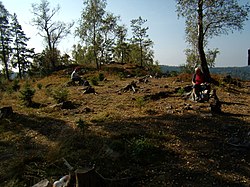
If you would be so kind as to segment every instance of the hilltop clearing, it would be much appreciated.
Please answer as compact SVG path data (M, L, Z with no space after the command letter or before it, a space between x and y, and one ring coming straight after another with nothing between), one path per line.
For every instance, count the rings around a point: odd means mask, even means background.
M74 169L80 169L95 166L96 170L106 178L115 179L125 178L130 180L129 186L250 186L250 159L249 155L250 133L250 83L237 80L237 84L224 83L222 77L216 76L220 86L212 86L217 90L217 94L222 104L222 113L218 114L211 113L210 102L198 103L190 100L183 96L185 86L191 84L191 75L180 75L176 77L156 78L150 76L138 77L124 76L140 70L128 69L120 74L116 67L112 69L105 68L106 71L84 71L82 76L90 82L95 92L86 94L83 86L74 85L69 86L71 69L61 70L47 77L40 79L30 79L29 83L36 91L32 100L35 104L30 107L24 106L19 98L20 92L1 91L0 107L12 106L13 115L2 117L0 121L0 186L31 186L44 179L54 181L69 173L62 158L66 159ZM68 93L67 102L57 103L52 96L59 92ZM134 81L136 83L134 89L123 89ZM105 77L102 81L92 81L101 74ZM20 81L21 89L26 82Z

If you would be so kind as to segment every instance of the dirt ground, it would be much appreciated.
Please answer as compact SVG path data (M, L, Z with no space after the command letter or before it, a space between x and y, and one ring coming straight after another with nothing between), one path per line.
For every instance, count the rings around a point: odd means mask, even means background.
M66 86L70 76L66 75L64 70L56 74L40 79L35 79L30 82L36 91L33 101L40 107L25 107L20 101L18 92L1 92L0 107L12 106L14 115L0 119L0 186L30 186L44 179L48 179L52 182L69 173L68 168L64 165L62 158L66 159L75 169L79 169L95 165L96 171L107 178L113 179L128 178L131 186L250 186L250 91L249 82L240 81L241 85L227 84L217 77L220 84L212 87L217 90L218 97L222 104L222 113L217 114L211 113L210 102L201 103L192 101L183 96L182 88L191 83L188 75L181 75L177 77L157 78L148 77L146 82L139 82L139 78L123 78L105 73L105 80L94 86L96 93L84 94L83 86ZM74 107L70 109L64 109L49 96L49 92L56 89L68 90L68 99ZM133 81L138 81L136 91L129 90L125 92L121 89ZM149 97L163 92L163 97L155 98ZM38 84L42 85L42 88L38 89ZM89 72L85 77L91 77Z

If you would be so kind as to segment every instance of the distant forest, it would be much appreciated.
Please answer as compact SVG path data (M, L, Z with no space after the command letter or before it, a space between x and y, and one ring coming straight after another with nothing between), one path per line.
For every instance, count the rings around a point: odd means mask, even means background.
M238 78L244 80L250 80L250 66L247 66L243 67L222 67L210 68L210 72L213 74L229 75L233 77L234 78ZM176 72L178 73L182 71L182 67L178 66L170 66L162 65L160 66L163 73L167 73Z

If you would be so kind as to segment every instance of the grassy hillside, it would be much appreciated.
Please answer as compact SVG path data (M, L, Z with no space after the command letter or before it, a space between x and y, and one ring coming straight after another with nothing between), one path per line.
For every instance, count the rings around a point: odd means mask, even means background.
M250 164L249 149L232 145L232 140L235 145L240 145L244 142L250 142L250 96L250 82L241 82L241 87L224 83L219 76L215 77L219 82L221 86L212 86L217 90L217 94L222 104L222 114L213 114L210 110L210 103L196 103L183 97L183 87L190 84L190 75L179 75L178 77L156 78L147 77L146 81L139 81L141 77L124 78L128 75L141 71L130 67L116 66L118 67L103 67L104 71L98 72L88 69L82 76L90 82L101 73L106 78L93 86L97 93L84 94L83 86L67 86L72 69L67 69L56 72L50 76L40 79L30 79L29 84L36 90L33 100L35 104L30 107L25 107L19 99L20 91L15 92L8 89L0 94L0 107L12 106L14 115L0 119L0 186L30 186L44 179L54 181L69 173L61 158L65 158L75 169L79 169L95 165L97 171L105 177L114 179L125 178L131 178L131 186L250 186ZM58 104L52 96L57 91L67 93L72 109L63 109L62 104ZM136 92L129 90L124 92L123 87L136 80ZM21 91L26 81L20 81Z

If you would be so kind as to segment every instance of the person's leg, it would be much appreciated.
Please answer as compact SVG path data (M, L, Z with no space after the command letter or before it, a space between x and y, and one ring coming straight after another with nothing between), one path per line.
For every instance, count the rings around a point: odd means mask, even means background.
M200 98L200 96L201 86L197 84L195 85L194 86L194 92L196 96L196 99L194 100L199 100Z

